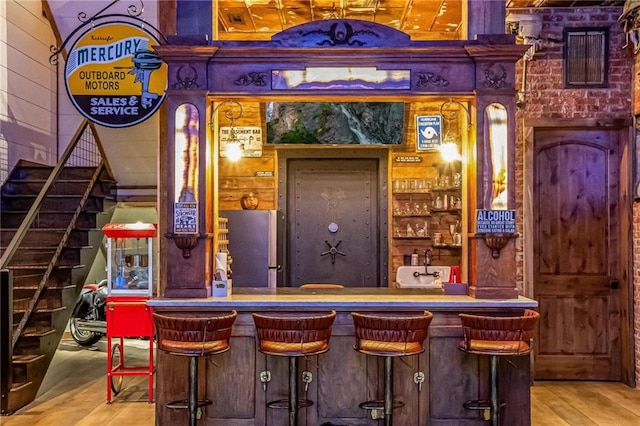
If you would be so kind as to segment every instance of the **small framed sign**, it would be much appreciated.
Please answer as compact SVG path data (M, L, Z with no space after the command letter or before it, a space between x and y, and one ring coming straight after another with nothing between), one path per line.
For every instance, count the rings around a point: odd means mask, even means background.
M416 142L417 150L433 150L438 148L441 144L441 115L431 116L422 116L418 115L416 118Z
M515 233L515 210L476 210L476 233Z
M242 146L243 157L261 157L262 153L262 128L255 126L237 126L232 128L236 139ZM220 157L226 157L226 148L230 140L232 127L220 127L219 139L220 143Z
M174 233L179 234L188 234L197 233L198 231L197 221L198 213L197 203L193 202L178 202L174 204Z

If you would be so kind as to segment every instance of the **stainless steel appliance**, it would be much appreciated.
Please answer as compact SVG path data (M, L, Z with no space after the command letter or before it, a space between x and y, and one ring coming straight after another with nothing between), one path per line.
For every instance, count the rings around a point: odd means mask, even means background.
M233 287L275 287L284 285L283 256L283 235L285 223L283 213L275 210L224 210L219 212L219 216L228 218L228 226L229 252L232 258L231 266Z

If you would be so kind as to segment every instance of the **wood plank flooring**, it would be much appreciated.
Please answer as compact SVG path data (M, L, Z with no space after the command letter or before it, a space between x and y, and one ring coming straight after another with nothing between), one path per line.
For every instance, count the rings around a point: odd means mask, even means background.
M126 378L121 392L110 405L106 405L106 343L104 339L91 349L78 347L71 339L63 339L54 358L37 399L31 404L11 416L0 417L0 426L47 426L51 425L114 426L151 426L155 424L154 404L148 403L147 379L143 377ZM537 381L532 388L532 426L640 426L640 390L627 387L622 383L592 382ZM149 342L138 340L126 341L127 365L137 365L146 363Z

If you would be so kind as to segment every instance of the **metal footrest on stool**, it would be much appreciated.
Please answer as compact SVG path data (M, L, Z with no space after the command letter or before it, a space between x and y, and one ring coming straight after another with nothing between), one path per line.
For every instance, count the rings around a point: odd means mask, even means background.
M267 407L273 409L289 409L289 399L282 399L273 401L267 403ZM313 405L313 401L306 399L299 399L297 403L297 408L303 408L308 407Z
M172 409L189 409L189 401L187 400L177 400L165 404L165 407ZM198 400L196 404L197 407L202 407L207 406L212 404L212 400Z
M368 410L384 410L384 401L382 400L373 400L371 401L367 401L360 404L359 405L360 408ZM405 404L404 402L400 401L393 401L393 409L396 409L404 406Z
M464 403L463 406L465 409L472 410L482 410L483 414L484 420L489 421L491 418L491 400L471 400ZM503 402L499 404L499 408L501 409L507 405Z

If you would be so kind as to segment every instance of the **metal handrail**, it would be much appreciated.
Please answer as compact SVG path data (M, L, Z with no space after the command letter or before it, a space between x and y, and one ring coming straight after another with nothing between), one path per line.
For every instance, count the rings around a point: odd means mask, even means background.
M12 347L14 347L24 329L57 262L79 217L94 186L103 170L108 170L103 151L95 135L95 129L85 118L73 137L71 142L64 152L43 186L25 217L0 259L0 269L7 269L13 257L21 245L24 238L38 216L43 202L64 168L69 164L79 162L96 168L84 193L74 213L38 286L12 337ZM83 133L90 128L95 140L89 141L88 144L97 145L98 152L93 152L93 146L84 146ZM76 147L79 151L88 152L92 158L81 157L80 152L76 153Z
M62 252L71 233L74 228L88 198L91 193L96 182L101 172L102 166L102 160L101 163L96 169L85 191L81 200L77 206L73 216L69 223L43 276L40 281L39 285L31 299L28 306L19 323L13 335L12 343L13 348L25 328L28 321L40 298L42 292L59 257Z
M27 232L31 227L39 212L41 205L49 191L61 172L77 145L89 122L85 119L76 132L72 140L48 178L20 226L13 237L11 241L0 258L0 269L6 269L25 236Z

